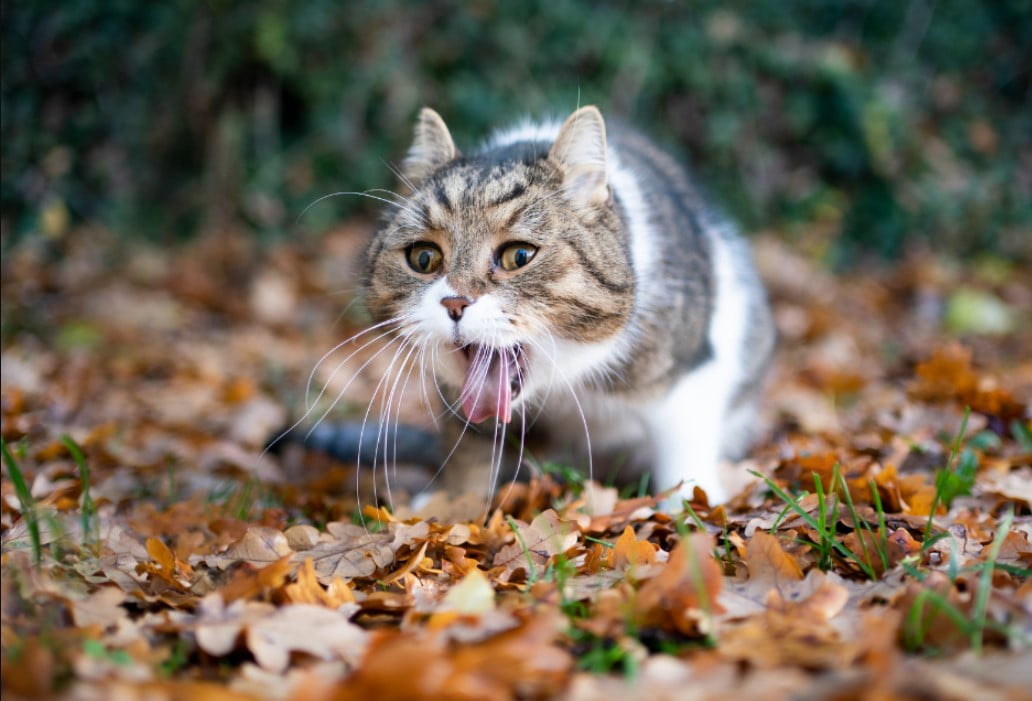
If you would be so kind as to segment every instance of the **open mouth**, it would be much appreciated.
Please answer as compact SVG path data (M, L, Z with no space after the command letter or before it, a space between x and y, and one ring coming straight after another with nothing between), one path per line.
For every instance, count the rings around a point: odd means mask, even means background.
M513 400L520 395L526 373L526 357L521 346L495 348L474 344L459 346L467 362L460 398L464 415L472 423L478 423L492 417L504 423L511 422Z

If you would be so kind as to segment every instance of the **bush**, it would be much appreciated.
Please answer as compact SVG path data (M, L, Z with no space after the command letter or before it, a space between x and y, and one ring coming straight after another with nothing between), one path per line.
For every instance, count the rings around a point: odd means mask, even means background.
M2 225L5 244L25 235L61 232L70 222L100 220L128 235L168 239L189 235L199 227L243 223L267 235L291 231L305 206L327 193L395 186L387 164L403 156L417 107L432 104L444 115L460 144L476 142L492 127L527 115L566 114L580 104L597 103L606 114L637 123L692 163L710 190L748 228L776 228L845 260L860 250L895 255L910 238L923 238L962 253L984 248L1026 253L1032 213L1028 147L1030 78L1024 50L1032 43L1032 20L1028 0L912 2L797 0L767 3L701 1L624 3L551 0L546 2L353 0L168 2L23 0L5 3L2 33ZM371 209L360 197L334 197L311 208L300 221L304 230L322 230L343 216Z

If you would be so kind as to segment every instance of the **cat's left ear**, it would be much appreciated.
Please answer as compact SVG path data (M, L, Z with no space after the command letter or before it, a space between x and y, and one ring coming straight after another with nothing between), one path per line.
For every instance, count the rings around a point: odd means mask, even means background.
M440 167L459 156L449 131L443 120L437 112L427 107L422 107L415 128L413 142L403 163L402 169L405 176L411 183L417 184Z
M549 153L549 157L561 167L565 189L568 196L575 204L586 206L597 206L606 203L610 196L606 172L606 139L604 119L596 106L585 106L574 112L563 125Z

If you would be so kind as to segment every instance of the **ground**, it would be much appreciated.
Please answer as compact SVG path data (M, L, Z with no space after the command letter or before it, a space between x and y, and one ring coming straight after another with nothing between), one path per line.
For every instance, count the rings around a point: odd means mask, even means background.
M765 397L765 436L747 460L727 468L741 487L731 503L713 509L702 492L671 514L644 490L621 493L571 466L540 471L530 483L502 491L485 520L469 500L434 499L414 512L401 485L422 475L399 471L389 503L366 470L297 451L263 455L267 438L302 415L308 375L321 356L366 323L354 298L357 254L370 228L360 221L318 238L261 247L238 232L216 231L174 248L130 244L96 228L10 247L3 259L2 432L6 448L2 488L2 679L5 698L463 699L750 698L989 699L1030 698L1032 650L1032 403L1032 274L993 256L957 262L925 249L894 263L857 264L850 272L831 273L815 262L821 253L770 234L756 238L757 259L775 306L781 345ZM336 412L360 417L386 366L373 344L339 365L356 346L341 348L316 371L313 387L333 397L347 384ZM401 420L426 424L420 394L413 388L394 403Z

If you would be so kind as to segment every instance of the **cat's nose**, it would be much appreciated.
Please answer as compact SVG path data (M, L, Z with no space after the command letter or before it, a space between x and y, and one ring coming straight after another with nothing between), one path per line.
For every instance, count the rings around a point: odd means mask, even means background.
M457 296L450 296L441 299L441 303L447 310L450 318L455 321L459 321L461 318L465 309L473 303L473 300L467 297Z

